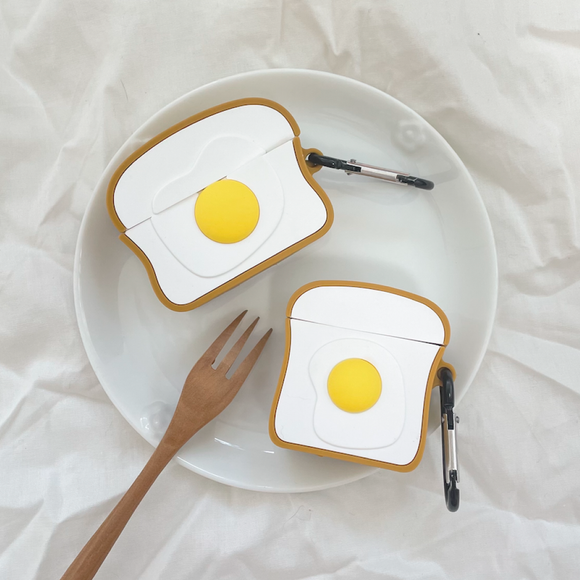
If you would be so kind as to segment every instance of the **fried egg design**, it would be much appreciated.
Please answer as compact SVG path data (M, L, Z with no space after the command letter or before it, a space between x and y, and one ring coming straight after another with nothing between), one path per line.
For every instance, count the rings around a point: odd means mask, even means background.
M189 310L200 305L295 252L324 234L332 225L333 213L328 197L312 177L313 170L307 166L299 138L299 128L289 113L278 104L262 99L246 99L227 103L186 120L154 138L126 160L116 171L108 187L107 204L112 221L121 232L121 240L136 253L146 267L157 295L166 306L175 310Z
M436 305L421 297L387 287L353 282L324 282L311 283L297 291L290 301L287 312L287 352L271 414L270 433L272 439L278 446L404 471L412 470L420 461L425 438L431 389L436 383L436 372L442 363L442 356L449 339L449 324L444 314Z

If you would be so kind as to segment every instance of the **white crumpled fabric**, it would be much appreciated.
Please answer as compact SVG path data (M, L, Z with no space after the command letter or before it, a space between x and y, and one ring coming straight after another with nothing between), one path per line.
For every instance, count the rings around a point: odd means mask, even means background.
M127 0L4 0L0 5L0 576L1 580L58 579L149 458L152 448L125 422L100 387L84 353L75 318L72 284L73 258L80 222L93 188L114 153L135 129L167 103L202 84L239 72L272 67L311 68L345 75L378 87L416 110L449 141L472 173L491 218L497 245L500 278L498 312L489 350L474 383L459 406L462 507L455 515L445 511L440 480L439 435L429 437L421 467L403 478L385 470L350 485L316 493L272 495L243 491L212 482L172 463L147 496L96 577L100 579L257 579L264 580L401 578L406 579L576 579L580 573L580 13L577 0L490 3L467 0L428 2L353 0L323 1L241 0L226 2Z

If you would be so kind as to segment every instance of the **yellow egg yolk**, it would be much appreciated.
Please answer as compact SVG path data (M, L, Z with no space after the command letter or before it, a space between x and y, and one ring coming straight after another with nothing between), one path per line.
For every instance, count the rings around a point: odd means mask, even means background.
M379 399L382 389L382 383L380 374L372 364L365 360L357 358L350 358L342 361L334 366L328 377L327 386L329 395L334 404L342 410L351 413L359 413L370 409Z
M195 205L195 221L204 235L213 241L224 244L230 244L238 242L248 237L255 228L258 222L260 213L258 200L252 190L243 183L229 179L223 179L213 183L204 189L199 195Z

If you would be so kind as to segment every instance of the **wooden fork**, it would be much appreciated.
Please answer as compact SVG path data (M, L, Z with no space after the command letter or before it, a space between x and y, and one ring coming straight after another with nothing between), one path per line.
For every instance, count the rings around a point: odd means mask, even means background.
M183 445L198 431L227 407L237 393L259 357L272 331L268 330L228 380L226 375L250 336L258 321L257 317L226 355L215 370L212 365L228 340L240 323L247 311L244 311L224 330L193 367L187 377L174 414L165 434L151 457L135 481L103 523L90 539L64 574L61 580L89 580L93 578L139 504L158 476Z

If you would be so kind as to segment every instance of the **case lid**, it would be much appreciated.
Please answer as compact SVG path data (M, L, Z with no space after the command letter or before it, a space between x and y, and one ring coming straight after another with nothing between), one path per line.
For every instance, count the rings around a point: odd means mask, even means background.
M352 282L318 282L298 296L288 312L290 318L321 324L423 342L446 346L450 337L449 324L445 315L441 309L425 298L388 287Z

